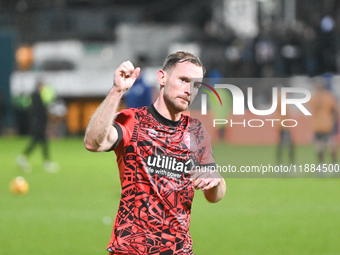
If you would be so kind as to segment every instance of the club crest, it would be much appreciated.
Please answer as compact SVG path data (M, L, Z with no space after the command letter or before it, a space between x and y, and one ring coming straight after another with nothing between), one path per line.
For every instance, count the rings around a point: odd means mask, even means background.
M183 135L183 141L187 147L191 151L196 151L197 149L197 145L196 140L194 135L188 132L184 132Z

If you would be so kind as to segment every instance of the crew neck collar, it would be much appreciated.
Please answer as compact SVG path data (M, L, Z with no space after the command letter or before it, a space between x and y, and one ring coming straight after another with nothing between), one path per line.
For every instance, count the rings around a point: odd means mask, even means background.
M152 105L148 106L148 112L151 113L154 118L159 122L164 125L171 127L177 127L179 124L181 120L181 119L177 121L173 121L169 119L166 118L159 113L154 106L154 104L150 104Z

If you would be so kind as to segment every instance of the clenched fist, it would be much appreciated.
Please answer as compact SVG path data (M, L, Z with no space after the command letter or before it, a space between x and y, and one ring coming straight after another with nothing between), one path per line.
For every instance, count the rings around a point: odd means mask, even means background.
M133 64L129 61L124 61L116 70L114 76L114 87L116 87L119 91L123 91L123 92L131 88L138 76L140 72L140 67L134 68Z

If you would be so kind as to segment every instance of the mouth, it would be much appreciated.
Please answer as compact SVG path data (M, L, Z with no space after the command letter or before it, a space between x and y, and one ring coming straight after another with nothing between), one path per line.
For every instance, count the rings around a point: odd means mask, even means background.
M184 97L179 97L180 99L186 102L187 102L188 105L190 105L190 98Z

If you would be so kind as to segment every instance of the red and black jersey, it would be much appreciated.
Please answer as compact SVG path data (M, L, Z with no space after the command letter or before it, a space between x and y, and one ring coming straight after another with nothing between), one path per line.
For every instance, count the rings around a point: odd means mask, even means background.
M123 110L117 115L114 125L117 129L119 138L114 148L117 158L122 189L120 202L113 229L112 237L108 246L108 251L115 253L132 254L192 254L192 240L189 232L189 228L191 207L194 195L194 189L189 173L197 165L211 165L215 163L212 154L209 136L200 121L181 114L180 121L175 122L165 118L157 112L153 105L146 107Z

